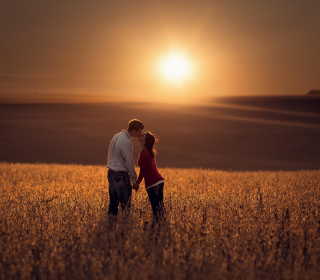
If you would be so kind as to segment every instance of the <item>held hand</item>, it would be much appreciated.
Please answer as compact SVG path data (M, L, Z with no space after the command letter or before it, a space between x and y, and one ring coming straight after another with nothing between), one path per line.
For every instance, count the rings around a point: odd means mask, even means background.
M134 184L133 187L133 189L137 192L139 189L139 185L138 184Z

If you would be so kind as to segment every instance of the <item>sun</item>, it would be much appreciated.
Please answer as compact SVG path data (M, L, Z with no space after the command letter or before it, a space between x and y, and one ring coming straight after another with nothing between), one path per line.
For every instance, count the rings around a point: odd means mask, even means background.
M192 73L192 63L189 57L185 54L181 52L178 52L174 51L176 52L171 52L165 55L159 60L158 67L158 71L161 77L165 79L166 81L171 82L180 83L190 78Z

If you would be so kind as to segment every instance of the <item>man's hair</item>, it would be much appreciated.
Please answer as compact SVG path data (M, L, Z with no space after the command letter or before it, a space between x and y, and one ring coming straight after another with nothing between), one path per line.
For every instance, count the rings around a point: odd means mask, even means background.
M142 122L136 119L132 119L128 124L128 129L126 129L130 132L134 129L136 131L140 130L141 128L143 131L144 127L144 126Z

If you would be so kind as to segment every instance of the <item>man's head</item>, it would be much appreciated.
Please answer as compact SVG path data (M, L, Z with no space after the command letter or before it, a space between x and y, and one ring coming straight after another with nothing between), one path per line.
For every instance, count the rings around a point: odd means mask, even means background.
M130 120L129 124L128 122L128 126L127 130L131 136L132 137L137 137L141 136L142 131L144 128L144 126L142 122L136 119L132 119L134 120Z

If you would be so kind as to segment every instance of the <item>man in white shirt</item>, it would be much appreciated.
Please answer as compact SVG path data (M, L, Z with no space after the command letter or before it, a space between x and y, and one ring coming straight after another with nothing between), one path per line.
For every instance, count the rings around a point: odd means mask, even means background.
M123 211L127 207L129 207L132 194L132 187L136 190L140 187L136 183L137 176L135 170L132 155L132 137L140 137L144 127L142 122L136 119L134 119L129 122L127 130L124 130L113 137L110 143L108 154L107 167L109 168L108 173L110 203L109 205L108 214L117 215L118 211L118 204L120 203Z

